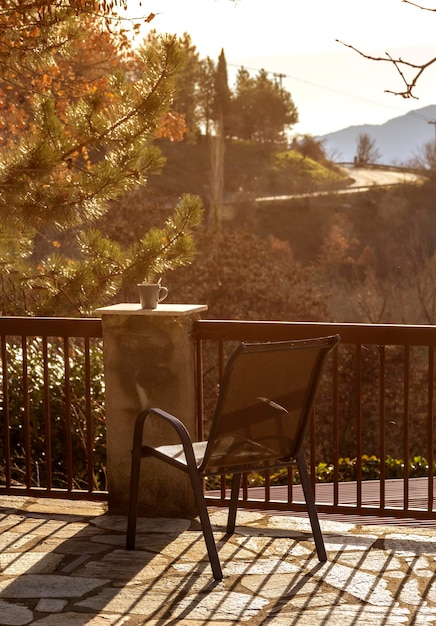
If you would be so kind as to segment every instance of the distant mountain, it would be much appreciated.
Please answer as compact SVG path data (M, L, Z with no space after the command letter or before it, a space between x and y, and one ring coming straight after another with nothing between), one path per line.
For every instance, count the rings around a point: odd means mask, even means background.
M353 162L356 153L357 139L361 133L366 133L374 139L381 156L378 160L379 163L400 165L405 163L414 157L422 146L429 141L436 141L436 125L432 122L436 122L436 105L432 105L419 109L413 110L406 114L392 119L381 125L374 125L366 124L354 126L316 137L323 140L328 156L336 161Z

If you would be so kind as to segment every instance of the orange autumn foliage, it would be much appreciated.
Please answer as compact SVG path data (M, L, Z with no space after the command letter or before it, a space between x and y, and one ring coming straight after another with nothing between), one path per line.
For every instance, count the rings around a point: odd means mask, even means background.
M87 95L99 95L101 109L110 107L116 97L107 78L115 70L124 72L134 80L139 68L145 71L132 46L127 32L118 25L115 9L126 7L126 1L60 0L51 3L44 0L10 0L9 6L0 12L0 55L5 60L0 71L0 147L10 145L14 137L33 128L33 106L36 99L47 96L55 101L56 113L61 121L65 121L65 112L70 104ZM52 44L54 51L54 62L45 63L44 56L32 63L31 51L38 52L47 40L48 29L53 28L57 19L53 9L60 7L69 7L75 15L82 14L82 25ZM162 117L162 125L156 136L169 138L174 141L182 140L186 129L183 117L175 113L168 113ZM68 47L81 51L79 55L69 53ZM151 13L144 22L151 21Z

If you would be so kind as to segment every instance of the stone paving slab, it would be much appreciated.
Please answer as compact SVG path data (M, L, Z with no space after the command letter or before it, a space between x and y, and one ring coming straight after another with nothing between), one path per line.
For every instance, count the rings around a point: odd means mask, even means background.
M213 580L198 520L139 519L136 551L128 552L124 549L126 517L107 514L104 504L40 500L34 498L2 497L0 501L0 626L23 626L30 624L45 626L236 626L311 626L321 623L325 626L417 624L436 626L436 539L430 527L409 528L398 526L362 526L331 521L321 521L328 558L326 564L318 562L309 523L306 519L239 511L235 533L231 538L225 535L226 511L213 511L211 519L225 578L218 582Z

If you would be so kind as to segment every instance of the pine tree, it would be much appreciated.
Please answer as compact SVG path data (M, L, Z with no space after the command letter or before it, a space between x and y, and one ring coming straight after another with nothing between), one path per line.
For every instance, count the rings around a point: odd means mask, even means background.
M173 97L175 78L183 65L181 50L174 37L167 37L144 49L134 63L125 36L111 34L106 27L109 9L98 13L99 3L86 0L71 2L59 0L55 3L30 0L9 0L3 3L0 15L0 50L2 57L0 72L0 178L0 309L6 314L78 315L91 313L96 306L108 303L125 287L127 281L140 281L189 261L193 252L190 230L201 220L201 202L189 196L182 199L173 216L161 229L152 230L127 250L95 230L95 221L107 211L111 201L147 182L149 175L160 170L164 160L152 141L164 128ZM68 254L64 254L55 234L69 229L77 242L68 246ZM49 239L53 253L42 254L38 241Z

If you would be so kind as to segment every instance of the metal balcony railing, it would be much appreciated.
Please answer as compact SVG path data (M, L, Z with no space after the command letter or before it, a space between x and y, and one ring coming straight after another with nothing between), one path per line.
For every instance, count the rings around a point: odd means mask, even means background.
M105 499L105 430L103 409L104 387L102 372L101 319L81 319L0 317L1 367L0 408L0 493L52 497Z
M200 320L196 323L195 334L197 340L199 436L207 426L206 414L214 407L209 398L214 395L224 368L226 358L237 341L279 341L335 334L341 335L341 342L331 357L322 382L310 427L306 453L319 510L323 512L348 514L436 519L434 491L435 457L434 398L435 383L434 350L436 343L436 327L424 326L264 322ZM304 502L297 476L291 471L286 475L246 476L240 496L242 507L274 510L301 510ZM226 478L222 477L220 486L209 486L209 503L217 505L226 505L228 494Z
M239 341L278 341L339 333L341 342L328 361L310 426L306 454L320 512L436 520L434 483L436 442L434 416L436 326L417 326L198 320L194 329L197 356L198 436L208 431L207 415L213 410L219 382L228 355ZM105 478L105 440L102 329L99 319L19 318L0 317L1 367L0 408L0 493L104 500L107 496ZM290 471L284 475L245 476L241 496L241 507L295 512L305 509L296 472ZM217 506L227 505L227 480L223 476L218 485L208 484L209 502Z

